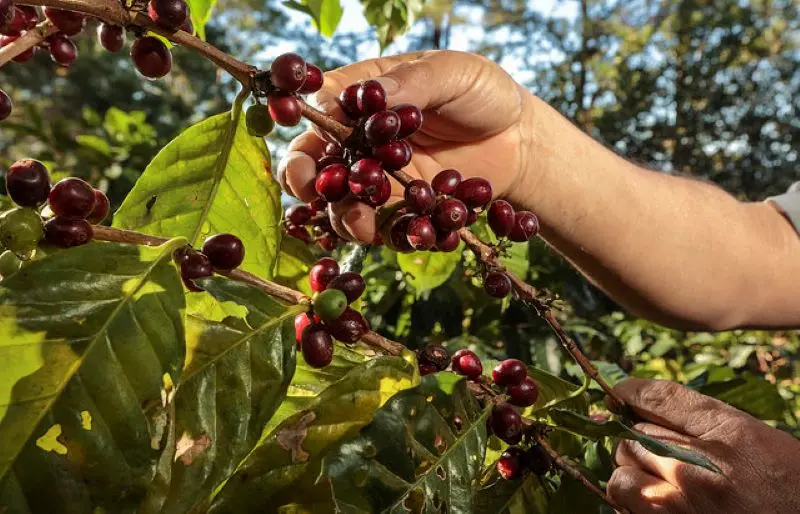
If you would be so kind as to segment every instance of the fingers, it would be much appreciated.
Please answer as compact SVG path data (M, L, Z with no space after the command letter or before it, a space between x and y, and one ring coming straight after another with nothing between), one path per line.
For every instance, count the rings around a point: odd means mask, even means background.
M623 466L615 469L607 485L607 492L615 501L635 513L682 513L690 511L679 489L669 483L638 468L630 466Z
M652 475L678 486L686 480L687 476L696 473L696 467L690 466L675 459L657 456L644 448L640 443L630 440L625 440L620 442L616 449L614 457L616 462L619 466L631 466L640 468ZM668 429L647 423L640 423L633 428L660 440L692 448L696 450L701 441L685 435L677 433Z
M370 243L375 240L376 228L376 213L374 209L354 198L350 197L342 201L334 203L330 205L331 214L330 217L332 226L339 235L347 239L354 240L364 243Z
M287 153L280 163L278 169L278 178L284 190L302 201L309 202L317 198L317 194L314 185L316 174L316 162L323 154L326 142L313 132L305 132L291 142Z

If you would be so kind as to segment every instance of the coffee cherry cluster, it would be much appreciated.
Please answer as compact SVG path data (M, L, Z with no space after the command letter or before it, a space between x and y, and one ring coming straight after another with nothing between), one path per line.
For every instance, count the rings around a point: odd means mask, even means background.
M540 476L544 475L549 472L552 466L550 455L539 444L532 444L528 449L524 450L518 446L511 446L505 450L496 464L496 468L501 477L507 480L512 480L520 478L528 471Z
M135 67L143 76L149 79L158 79L164 77L172 70L172 54L163 41L152 36L138 35L131 48L130 54ZM188 5L185 0L151 0L147 5L147 14L153 22L166 29L172 31L182 30L189 33L193 33ZM119 51L124 44L124 31L115 27L100 27L98 34L101 44L109 51L114 52Z
M68 66L77 59L78 54L76 44L69 38L79 34L84 28L86 20L82 14L49 7L44 7L43 12L45 16L59 31L49 36L36 46L28 49L16 56L13 60L18 63L23 63L31 60L38 50L48 51L53 61L62 66ZM3 0L0 5L0 47L6 46L17 40L26 32L36 27L40 20L39 11L34 7L25 5L15 6L12 0Z
M361 339L370 329L368 322L359 312L349 306L362 296L366 287L365 280L356 272L340 272L339 265L334 259L326 257L318 261L311 269L309 273L311 288L314 292L312 312L298 314L295 318L295 329L296 341L307 363L314 368L323 368L332 362L334 352L333 339L346 343L354 343Z
M283 226L287 234L309 244L316 242L323 250L332 251L338 246L340 239L331 226L330 219L326 214L328 203L320 198L307 205L301 204L295 204L287 208L284 214Z
M243 243L237 236L227 233L221 233L209 237L205 240L200 251L187 247L181 248L174 253L173 258L179 266L182 280L188 291L198 292L203 290L193 280L210 276L217 272L229 272L240 266L244 259L245 251Z

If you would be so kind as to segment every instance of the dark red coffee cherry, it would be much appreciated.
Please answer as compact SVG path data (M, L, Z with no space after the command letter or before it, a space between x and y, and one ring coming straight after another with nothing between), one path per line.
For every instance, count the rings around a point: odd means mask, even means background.
M312 216L312 209L307 205L297 204L293 204L285 210L285 218L290 223L296 226L305 226L310 220Z
M373 157L379 161L387 171L396 171L401 169L408 165L412 157L412 149L409 143L403 140L395 140L373 148Z
M323 249L330 252L336 249L339 243L339 239L336 235L332 234L328 234L317 240L317 244Z
M322 198L328 202L334 202L342 200L349 193L348 177L349 173L347 168L341 164L333 164L323 169L317 176L315 182L315 190Z
M523 458L523 451L517 447L512 446L506 449L496 463L496 468L501 477L506 480L513 480L521 477L525 469Z
M276 58L272 63L270 68L271 74L271 81L276 87L286 92L294 92L300 90L303 86L307 77L307 65L305 60L297 54L293 53L285 53Z
M409 222L407 230L407 238L413 249L420 251L425 251L430 249L436 244L436 230L429 216L416 216Z
M207 256L213 267L217 270L227 271L232 270L240 266L243 261L245 254L245 249L241 240L236 235L225 233L221 233L212 236L206 239L202 248L202 252Z
M170 51L162 41L152 36L140 36L134 42L131 48L131 55L134 65L139 72L144 76L151 79L157 79L166 75L170 72L172 65L172 57Z
M309 94L317 92L322 88L324 81L324 76L320 68L311 64L307 64L306 77L304 84L299 90L299 94Z
M490 202L493 194L491 184L484 178L475 177L462 181L456 189L455 194L456 198L460 199L468 207L473 208L483 208Z
M370 158L361 159L351 166L348 179L350 191L355 195L361 197L367 197L375 194L379 192L383 184L384 178L384 172L379 162Z
M500 238L508 236L511 232L514 226L515 214L514 208L507 202L503 200L495 200L489 207L487 215L488 224L496 236Z
M148 15L154 22L162 26L171 30L178 30L186 21L189 15L189 10L185 0L150 0L148 7Z
M409 253L414 250L408 240L407 232L410 221L416 216L414 214L406 213L396 217L388 222L389 226L388 237L384 237L385 242L390 249L400 253Z
M474 224L477 220L478 218L478 214L475 210L469 209L467 219L466 226L470 226Z
M326 146L324 152L324 156L331 156L340 158L344 158L344 149L337 143L333 142L329 142Z
M186 254L185 258L181 261L180 266L181 277L187 289L194 292L202 291L202 289L192 281L195 279L212 276L214 271L211 263L208 257L203 253L192 250Z
M552 459L546 450L536 443L526 451L523 457L524 465L534 473L540 476L547 474L550 470L552 466Z
M510 294L512 288L512 284L509 278L505 273L499 272L489 272L484 279L484 290L491 296L497 298L504 298Z
M360 274L353 272L346 272L340 274L327 284L327 289L336 289L342 291L346 296L348 303L352 303L362 296L365 290L366 286L364 279Z
M325 290L330 282L339 275L339 265L334 259L327 257L317 260L317 263L310 269L309 274L311 289L315 292L320 292Z
M358 111L365 117L386 109L387 102L385 90L381 84L374 80L367 80L361 84L357 90L356 96Z
M438 251L445 252L450 252L454 251L458 248L460 241L460 237L457 231L450 231L448 232L439 232L437 235L437 239L435 247Z
M489 420L493 434L509 444L517 444L521 439L523 426L521 417L514 407L507 403L502 403L493 407Z
M473 380L481 376L483 369L481 361L475 353L467 349L461 349L454 354L451 359L452 370L456 373Z
M62 248L68 248L86 244L91 241L93 234L92 226L85 219L57 216L48 220L44 225L44 238L49 243Z
M325 200L321 198L317 198L308 205L312 216L322 212L326 212L328 204Z
M332 339L325 326L318 324L314 324L307 327L303 332L301 343L301 350L306 363L313 368L323 368L332 362L334 353L334 347Z
M349 86L342 91L339 96L339 103L344 113L349 117L353 119L359 119L362 115L362 113L358 106L357 96L361 85L357 83Z
M515 242L524 242L528 241L538 233L539 229L539 222L537 217L532 213L528 211L518 211L515 215L514 225L509 235L509 239Z
M438 173L433 179L431 184L434 190L437 194L450 195L454 194L458 186L462 180L461 174L456 169L447 169Z
M449 353L442 345L436 343L432 343L427 345L422 349L418 351L418 361L433 365L437 371L445 371L450 364L451 360Z
M62 180L55 184L49 194L48 199L48 204L55 215L82 218L88 217L94 209L95 203L95 197L93 188L86 182L79 178L71 177Z
M33 29L39 22L39 14L34 6L26 5L20 5L16 7L22 12L26 29Z
M384 173L381 184L377 192L361 200L373 207L378 207L384 205L389 199L391 195L391 183Z
M436 196L431 186L426 181L417 179L408 183L405 189L404 198L408 206L411 211L420 214L427 214L434 208L436 201Z
M348 165L348 161L342 157L325 155L318 160L316 164L316 169L318 172L330 165L335 164L341 164L346 166Z
M7 119L10 115L13 109L13 103L11 99L6 92L0 89L0 121Z
M293 94L280 92L274 92L269 94L268 99L268 104L269 112L272 118L277 124L288 127L295 126L300 123L302 116L299 100Z
M349 307L348 307L341 316L334 321L326 325L331 335L336 339L345 343L354 343L361 339L369 330L369 325L366 320L360 313Z
M518 384L508 387L507 391L509 395L509 403L516 406L523 407L527 407L533 405L536 401L538 397L538 387L535 381L529 377L525 377L523 381Z
M294 321L295 333L297 348L301 347L302 336L305 328L312 324L313 320L312 315L313 314L306 312L295 315Z
M287 234L293 237L301 240L306 243L311 243L312 239L308 231L305 227L301 227L290 225L286 229Z
M494 383L499 386L513 386L521 383L527 376L527 368L523 362L517 359L506 359L498 364L492 371L492 378Z
M14 17L15 13L15 8L13 0L0 0L0 33L4 33L6 32Z
M91 224L95 225L100 223L107 218L110 211L110 203L108 197L101 191L97 189L93 190L95 200L93 209L87 218L87 221Z
M384 110L372 114L367 120L364 126L365 135L369 146L378 146L387 143L396 137L398 133L400 125L400 121L399 117L395 112L388 110Z
M61 34L57 34L48 38L49 48L50 54L53 61L62 66L68 66L74 62L78 56L78 50L76 45L67 37Z
M400 118L401 125L400 130L397 136L400 140L409 137L421 128L423 121L422 113L417 106L408 104L399 104L391 109L396 112Z
M120 51L124 45L125 41L125 32L124 28L120 26L103 23L98 26L98 39L102 47L106 50L113 53Z
M74 36L80 33L83 29L85 25L85 17L81 13L48 7L44 7L44 15L59 29L61 33L67 36Z
M455 231L461 229L466 225L468 214L467 209L463 202L455 198L446 198L440 202L435 208L432 217L437 228L442 231Z
M430 363L420 361L418 364L418 368L421 376L425 376L437 373L439 371L436 366Z
M6 174L6 191L13 201L18 205L26 207L37 207L46 201L51 189L51 185L49 173L42 163L31 159L25 159L13 163Z

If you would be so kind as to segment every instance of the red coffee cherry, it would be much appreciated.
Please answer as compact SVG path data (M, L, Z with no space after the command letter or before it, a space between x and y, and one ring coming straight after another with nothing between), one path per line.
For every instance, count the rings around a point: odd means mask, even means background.
M312 291L316 292L320 292L325 290L330 282L339 275L339 265L333 258L326 257L317 261L317 263L309 270L310 283Z
M417 216L410 220L406 233L409 243L415 250L424 251L431 249L436 244L436 231L429 216Z
M74 62L78 56L78 50L76 45L67 37L61 34L57 34L48 38L49 48L50 54L53 61L62 66L68 66Z
M82 218L88 217L94 209L95 205L95 196L93 188L86 182L79 178L71 177L62 180L54 185L48 196L48 204L55 215Z
M435 208L432 217L437 228L442 231L455 231L463 228L466 224L468 213L467 209L463 202L454 198L448 198L441 201Z
M300 90L303 86L307 77L307 65L305 60L297 54L293 53L285 53L276 58L272 63L270 69L272 83L279 89L285 92L294 92Z
M523 451L517 447L512 446L505 450L496 464L496 468L501 477L506 480L513 480L521 477L525 469L523 462Z
M511 232L514 226L515 216L514 208L507 202L503 200L495 200L489 207L487 215L488 224L494 233L498 238L507 237Z
M360 313L349 307L348 307L341 316L332 322L326 325L331 335L336 339L345 343L354 343L361 339L370 329L366 320Z
M150 0L148 7L148 15L154 22L162 26L171 30L178 30L186 21L189 16L189 11L188 6L185 0Z
M481 361L475 353L467 349L461 349L454 354L451 360L452 370L456 373L473 380L481 376L483 369Z
M339 103L344 113L349 117L353 119L357 119L361 118L363 114L358 106L357 96L361 85L357 83L349 86L342 91L339 96Z
M348 194L349 190L348 177L349 173L347 168L341 164L333 164L323 169L317 176L315 182L315 190L322 198L328 202L336 202L342 200Z
M317 244L323 249L327 251L331 251L335 250L339 243L339 239L336 235L328 234L317 240Z
M344 158L339 156L325 155L318 160L316 164L316 168L317 172L321 171L324 168L333 164L341 164L347 166L348 162Z
M332 362L334 353L334 347L332 339L325 326L318 324L313 324L304 329L301 341L301 349L304 359L308 365L314 368L323 368Z
M521 439L523 426L520 414L508 402L493 406L489 421L491 428L493 434L509 444L517 444Z
M417 179L408 183L405 189L404 198L408 206L411 211L420 214L427 214L433 209L436 202L436 196L431 186L426 181Z
M300 104L297 98L292 94L280 92L273 92L268 95L268 106L270 115L277 124L288 127L295 126L300 123L302 116Z
M484 178L475 177L462 181L457 187L455 193L456 198L460 199L468 207L473 209L477 208L481 208L487 205L491 200L493 195L491 184Z
M324 75L320 68L311 64L307 64L306 79L299 91L300 94L309 94L317 92L322 88L324 81Z
M292 225L286 226L286 233L291 236L295 238L299 239L307 244L312 242L312 238L308 231L305 227L300 227Z
M194 250L188 252L180 263L181 277L187 289L194 292L203 291L200 287L194 283L194 279L206 277L213 275L213 267L208 257L204 254Z
M327 284L327 289L336 289L342 291L345 295L349 304L357 300L364 293L366 286L364 279L360 274L352 272L346 272L340 274Z
M418 362L418 368L421 376L425 376L433 374L439 371L436 366L430 363L426 362Z
M378 82L374 80L367 80L360 85L356 93L357 107L359 112L363 115L369 116L370 115L386 109L387 100L385 91L382 85ZM399 117L398 122L399 125Z
M114 53L120 51L124 45L126 37L124 28L120 26L103 23L98 26L98 40L103 48L108 51Z
M95 196L94 208L87 218L87 220L90 224L97 225L107 218L110 211L110 203L108 197L101 191L97 189L94 189L94 198Z
M58 28L63 35L68 36L74 36L80 33L83 29L85 25L85 17L81 13L48 7L44 7L44 15ZM38 19L38 14L35 18Z
M391 195L391 183L384 173L381 184L377 192L365 198L360 199L372 207L378 207L384 205L389 199Z
M515 242L524 242L528 241L538 233L539 229L539 222L537 217L532 213L528 211L521 211L516 213L513 227L511 232L509 235L509 239Z
M201 250L208 258L215 270L230 271L240 266L243 261L245 254L245 248L241 240L236 235L225 233L221 233L212 236L206 239Z
M513 386L521 383L527 376L527 367L523 362L517 359L508 359L499 363L492 372L492 378L494 383L499 386Z
M439 251L444 252L450 252L454 251L458 248L460 241L460 237L457 231L452 231L448 232L438 232L435 248Z
M302 336L304 331L307 326L311 325L313 321L312 314L307 312L303 312L295 316L294 321L295 332L297 348L301 348Z
M379 161L387 171L396 171L401 169L408 165L412 157L412 149L409 143L403 140L395 140L373 148L373 157Z
M8 94L4 91L0 89L0 121L7 119L10 115L13 109L13 103L11 99Z
M48 220L44 225L44 238L49 243L62 248L68 248L83 245L89 243L93 236L93 231L92 227L85 219L57 216Z
M450 195L454 194L458 186L462 180L461 174L456 169L447 169L438 173L433 179L431 184L434 190L437 194Z
M529 377L525 377L523 381L516 385L508 387L507 391L510 397L509 402L513 405L520 407L527 407L533 405L536 401L538 397L538 387L535 381Z
M298 204L293 204L285 210L285 218L290 223L296 226L305 226L310 220L313 214L311 209L308 205Z
M5 33L12 21L15 15L15 8L13 0L0 0L0 33Z
M364 131L367 141L370 146L378 146L389 142L397 136L400 126L400 120L398 115L394 112L390 110L384 110L372 114L367 120L364 126Z
M489 272L484 279L484 290L491 296L497 298L504 298L510 294L512 288L512 284L509 278L505 273L499 272Z
M417 106L409 104L399 104L392 108L393 111L397 113L400 118L400 130L397 136L400 140L409 137L421 128L423 121L423 114Z
M344 149L337 143L333 142L329 142L326 146L324 152L324 156L332 156L334 157L343 158L344 154Z
M364 158L359 160L351 166L348 181L350 191L355 195L361 197L369 197L379 192L383 186L384 178L384 172L379 162L370 158Z
M16 205L27 207L37 207L47 200L51 189L50 175L44 165L38 161L30 159L26 159L15 162L11 165L6 175L6 191Z
M134 42L131 48L131 55L135 68L144 76L151 79L157 79L166 75L170 72L172 64L172 57L170 51L161 40L151 36L140 36Z

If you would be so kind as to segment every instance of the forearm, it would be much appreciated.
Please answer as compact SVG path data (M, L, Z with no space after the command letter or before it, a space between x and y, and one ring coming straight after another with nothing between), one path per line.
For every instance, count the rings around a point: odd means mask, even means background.
M631 164L588 137L543 102L535 100L528 129L532 137L526 175L515 200L539 214L544 238L610 296L634 313L675 327L719 329L745 325L775 327L800 325L800 241L789 223L766 203L744 204L712 185L648 171Z

